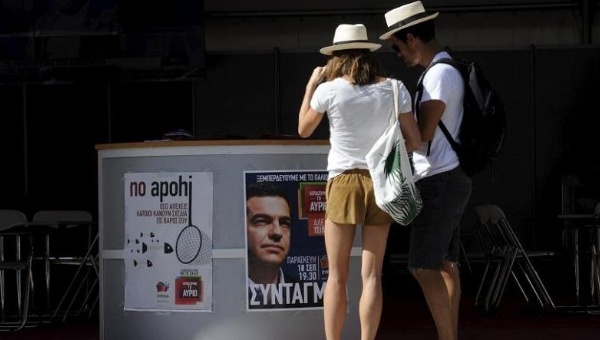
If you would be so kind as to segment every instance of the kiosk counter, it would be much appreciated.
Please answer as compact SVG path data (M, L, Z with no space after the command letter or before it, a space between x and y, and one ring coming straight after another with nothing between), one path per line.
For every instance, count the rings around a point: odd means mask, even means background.
M98 145L99 226L100 340L153 339L225 340L236 339L255 340L274 339L299 340L324 339L322 297L328 269L322 237L327 156L330 146L327 140L208 140L204 141L159 141ZM287 282L275 285L254 285L247 277L248 240L246 234L246 188L252 183L269 181L281 186L291 194L291 244L287 259L281 270L286 273ZM348 285L348 312L343 337L352 340L359 336L358 300L360 293L360 252L361 236L358 230L351 257L351 274ZM296 276L297 281L287 278Z

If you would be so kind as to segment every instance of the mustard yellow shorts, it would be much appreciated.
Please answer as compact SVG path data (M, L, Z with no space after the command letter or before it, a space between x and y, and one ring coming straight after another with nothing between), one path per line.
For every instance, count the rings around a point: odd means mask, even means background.
M368 225L391 224L393 221L390 216L376 205L372 180L369 171L365 169L354 169L344 171L343 173L328 180L326 187L326 217L331 221L340 224L353 224Z

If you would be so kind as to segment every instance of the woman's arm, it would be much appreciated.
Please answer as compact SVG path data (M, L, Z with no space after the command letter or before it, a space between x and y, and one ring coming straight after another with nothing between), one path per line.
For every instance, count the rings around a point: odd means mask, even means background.
M310 107L310 102L314 93L314 92L323 79L326 68L324 67L316 67L313 72L306 86L306 90L303 99L299 114L298 127L298 132L301 137L306 138L312 134L323 118L323 114L316 111Z

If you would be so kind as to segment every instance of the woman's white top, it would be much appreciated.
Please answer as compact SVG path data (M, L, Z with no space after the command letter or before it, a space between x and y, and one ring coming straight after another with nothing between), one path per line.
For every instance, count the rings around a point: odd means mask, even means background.
M378 138L382 135L389 123L394 110L392 84L390 79L377 83L360 86L354 85L342 78L337 78L331 81L320 84L315 91L310 103L312 109L321 113L327 113L329 124L331 149L329 153L327 169L330 179L348 169L368 169L365 156ZM399 113L406 113L412 111L410 94L402 82L398 80L398 105Z

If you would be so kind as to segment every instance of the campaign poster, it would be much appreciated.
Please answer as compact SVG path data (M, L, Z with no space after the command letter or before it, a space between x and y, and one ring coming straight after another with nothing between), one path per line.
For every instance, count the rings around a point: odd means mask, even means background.
M328 272L328 262L325 249L324 234L325 210L325 190L328 173L324 170L301 170L297 171L248 171L244 173L245 187L244 203L245 211L244 231L246 239L247 311L264 311L306 309L319 309L323 307L323 298Z
M124 310L159 311L212 311L212 251L213 195L213 174L209 172L171 173L125 173L125 233L124 238L125 284Z

